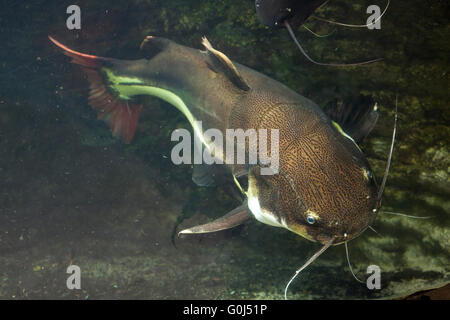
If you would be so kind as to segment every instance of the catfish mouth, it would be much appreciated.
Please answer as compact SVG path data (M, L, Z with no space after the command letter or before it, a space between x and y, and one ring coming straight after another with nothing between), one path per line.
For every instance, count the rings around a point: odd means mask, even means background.
M361 235L367 228L365 228L365 229L356 234L352 235L350 235L345 233L344 235L340 236L335 235L334 238L333 245L338 245L342 244L346 242L354 239ZM324 244L332 238L332 236L321 241L319 241L323 244Z
M332 245L334 246L339 245L354 239L358 237L365 232L367 228L369 228L370 224L367 224L366 226L359 231L351 233L343 232L339 232L331 235L329 234L323 233L325 234L319 234L315 236L315 241L320 242L318 243L324 244L328 243L331 239L334 239Z

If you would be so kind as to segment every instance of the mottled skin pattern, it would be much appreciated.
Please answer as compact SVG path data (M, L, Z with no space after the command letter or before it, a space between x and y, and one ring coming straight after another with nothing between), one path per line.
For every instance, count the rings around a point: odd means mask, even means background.
M355 143L338 131L331 121L316 104L269 77L236 63L236 67L251 89L245 91L240 89L233 83L210 53L182 46L166 39L152 38L142 47L147 59L133 61L117 61L111 66L115 74L138 77L148 85L166 89L174 93L184 101L196 119L203 121L203 130L214 127L223 131L228 128L257 129L279 129L280 173L272 176L259 175L259 166L252 167L249 172L249 184L256 188L261 208L272 213L280 224L308 239L325 243L335 236L334 245L349 240L357 236L369 226L376 216L376 184L367 161ZM317 217L313 225L307 222L308 213ZM235 171L235 166L230 164L231 171Z

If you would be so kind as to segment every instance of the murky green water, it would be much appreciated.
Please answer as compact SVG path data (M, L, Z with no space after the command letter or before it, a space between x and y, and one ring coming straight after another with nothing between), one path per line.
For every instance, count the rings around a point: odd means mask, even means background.
M84 75L48 41L48 34L82 52L124 59L140 58L139 45L146 35L166 37L187 46L200 48L201 36L206 35L213 45L235 61L267 74L321 105L334 98L347 95L370 94L379 102L381 116L375 129L362 145L378 178L382 176L389 146L396 95L399 109L398 137L384 200L383 210L433 218L421 220L381 214L373 226L380 235L369 230L349 244L352 265L358 277L365 279L367 265L378 265L381 269L382 290L371 290L354 280L348 268L343 245L331 248L305 271L290 288L289 298L301 299L318 298L358 299L399 297L448 283L450 270L449 95L449 30L447 1L394 1L382 21L381 30L338 28L312 19L305 25L322 35L337 29L330 37L317 38L303 29L295 30L307 51L319 60L338 62L384 57L382 62L359 68L334 68L311 65L297 50L285 30L268 30L256 18L253 1L159 0L155 1L80 1L82 28L75 31L66 29L66 9L72 1L2 1L0 8L0 299L42 298L233 299L283 299L284 287L296 269L320 247L288 231L264 225L253 220L238 228L206 236L177 238L175 230L211 220L239 205L232 186L198 187L191 180L192 168L187 165L175 166L170 159L171 148L170 135L175 128L189 128L189 124L179 112L165 102L148 98L134 140L129 146L111 137L106 125L99 121L87 101L88 85ZM333 0L318 13L322 17L353 23L365 23L365 8L374 1ZM66 288L67 268L71 264L80 266L82 274L81 291Z

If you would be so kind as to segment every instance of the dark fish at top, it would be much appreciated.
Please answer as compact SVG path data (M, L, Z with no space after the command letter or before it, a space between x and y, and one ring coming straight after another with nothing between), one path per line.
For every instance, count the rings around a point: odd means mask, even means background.
M297 27L303 24L315 10L328 0L256 0L255 3L256 10L259 20L265 25L271 27L284 27L284 22L287 20L292 27Z
M376 59L360 62L343 64L341 63L322 63L315 60L310 57L303 48L294 33L293 28L303 25L306 21L313 13L317 9L329 0L255 0L256 12L261 23L272 28L278 28L285 27L288 31L292 39L304 56L311 62L318 65L329 66L334 66L338 67L343 66L355 66L367 64L383 60L381 59ZM389 4L389 0L388 1L386 8L381 16L385 13Z

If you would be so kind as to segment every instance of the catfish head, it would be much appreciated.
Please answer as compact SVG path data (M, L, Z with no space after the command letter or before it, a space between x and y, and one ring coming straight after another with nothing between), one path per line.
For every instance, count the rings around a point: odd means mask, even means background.
M249 171L248 207L258 221L274 226L283 227L310 240L325 244L332 239L334 245L353 239L362 233L374 220L378 212L377 187L372 170L364 155L350 136L344 135L342 130L336 124L317 129L313 136L294 142L285 153L280 155L280 169L277 175L261 175L259 166L254 167Z

